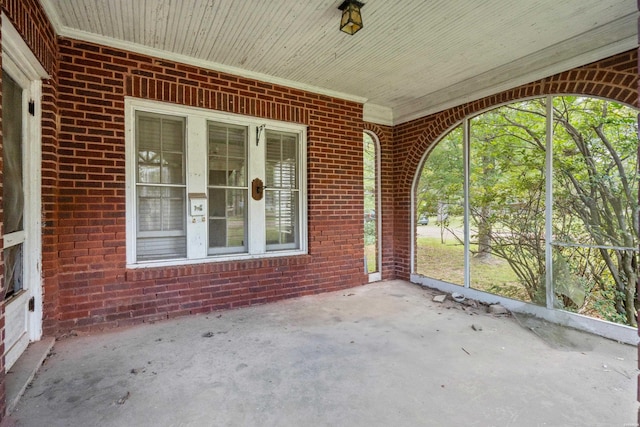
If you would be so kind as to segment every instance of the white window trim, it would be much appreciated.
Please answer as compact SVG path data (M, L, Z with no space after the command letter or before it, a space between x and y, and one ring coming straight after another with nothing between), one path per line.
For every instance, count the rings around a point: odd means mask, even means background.
M194 107L184 106L130 97L125 97L125 118L126 222L126 267L131 269L234 261L238 261L306 255L308 251L307 198L307 183L306 179L307 169L307 129L305 125L246 116ZM206 246L207 222L199 223L192 223L187 212L187 258L141 261L136 261L136 231L137 227L136 208L136 176L135 117L136 111L186 117L186 174L187 192L207 193L206 180L200 178L202 188L196 186L193 175L207 172L193 167L196 163L190 164L190 147L194 138L206 140L206 124L208 120L250 127L248 144L256 144L256 135L254 129L262 125L271 130L297 133L299 137L299 189L300 201L298 219L300 226L300 244L298 249L256 253L206 255L197 257L191 254L190 247L203 239ZM248 173L249 183L253 178L253 160L249 159ZM265 140L263 131L260 144ZM250 211L248 221L252 221Z

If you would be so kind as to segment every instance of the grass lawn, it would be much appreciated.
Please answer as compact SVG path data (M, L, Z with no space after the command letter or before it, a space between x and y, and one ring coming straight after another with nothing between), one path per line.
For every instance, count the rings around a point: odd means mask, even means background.
M425 276L455 284L464 285L464 245L451 243L441 244L439 238L425 237L419 237L417 241L417 273ZM528 302L530 300L524 288L519 282L517 277L506 261L495 257L488 261L482 261L472 258L470 270L472 288Z
M367 265L368 269L367 273L372 273L378 271L377 264L376 251L376 247L375 243L370 245L365 245L364 253L367 260Z

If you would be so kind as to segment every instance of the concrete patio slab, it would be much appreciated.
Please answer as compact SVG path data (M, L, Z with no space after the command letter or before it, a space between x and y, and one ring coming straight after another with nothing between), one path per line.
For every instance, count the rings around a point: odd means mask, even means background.
M91 335L60 340L8 420L20 426L508 426L631 426L637 422L636 384L637 350L633 347L565 328L559 333L539 333L556 325L536 323L534 334L527 319L489 315L482 305L476 308L449 300L437 304L432 297L438 293L403 281L386 281L348 290L253 307L189 317Z
M5 378L6 396L7 411L11 413L24 393L27 387L32 381L39 368L47 357L55 342L54 337L46 337L39 341L31 343L25 351L7 373Z

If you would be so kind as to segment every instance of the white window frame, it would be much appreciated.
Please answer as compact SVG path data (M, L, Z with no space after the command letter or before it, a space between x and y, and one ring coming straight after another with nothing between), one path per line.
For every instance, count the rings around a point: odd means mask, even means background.
M129 97L125 97L125 136L126 148L125 153L126 183L126 254L127 268L138 268L181 265L208 262L234 261L303 255L308 254L306 161L307 145L307 127L303 125L234 114L194 107L190 107ZM248 139L247 184L249 188L248 196L251 207L247 212L248 242L248 253L208 254L208 224L207 217L190 217L188 197L186 213L187 258L138 261L136 252L137 208L136 193L137 159L135 134L136 116L137 111L174 116L184 117L186 122L185 137L186 178L187 194L207 194L207 122L212 121L248 127ZM265 239L265 227L264 198L257 202L251 199L251 181L258 176L264 181L266 130L294 133L298 136L298 187L300 201L298 206L299 236L299 245L297 249L268 250ZM206 199L204 212L208 212Z

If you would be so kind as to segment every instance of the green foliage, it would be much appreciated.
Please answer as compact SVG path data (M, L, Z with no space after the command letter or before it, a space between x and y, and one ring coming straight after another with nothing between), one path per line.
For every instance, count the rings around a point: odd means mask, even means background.
M444 206L448 206L448 211L450 215L462 214L454 208L461 207L464 197L462 186L464 175L462 127L458 126L443 138L431 152L421 174L417 190L417 217L423 214L434 215Z
M377 216L376 212L377 200L377 150L375 142L369 134L363 132L363 175L364 201L364 232L365 254L367 262L368 273L378 270L376 253L377 237Z
M637 113L622 104L591 98L566 96L553 98L553 217L546 219L546 98L518 102L489 111L470 120L469 193L471 244L475 255L499 258L507 262L526 292L525 299L544 304L546 265L545 220L550 220L553 231L554 256L553 271L556 303L561 308L633 325L636 321L636 286L638 276L638 224ZM464 194L463 129L459 127L443 138L431 152L424 166L417 190L418 214L461 208ZM515 291L496 284L490 290L512 297ZM472 264L472 284L476 286Z
M364 226L364 241L365 245L374 245L377 239L377 235L376 222L374 221L365 221Z
M376 181L376 147L374 142L370 135L363 133L363 175L364 197L364 212L369 213L376 209L377 182Z

